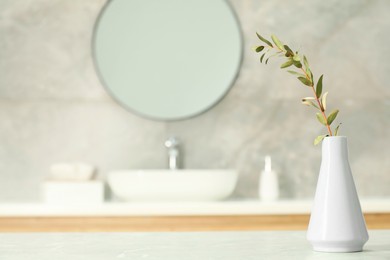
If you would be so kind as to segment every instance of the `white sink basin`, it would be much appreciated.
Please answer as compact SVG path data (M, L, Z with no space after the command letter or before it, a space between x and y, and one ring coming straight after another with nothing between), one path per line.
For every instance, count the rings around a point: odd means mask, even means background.
M108 183L114 195L121 200L130 201L212 201L224 199L232 193L235 187L238 173L234 170L194 170L186 169L184 170L124 170L112 172L108 174Z

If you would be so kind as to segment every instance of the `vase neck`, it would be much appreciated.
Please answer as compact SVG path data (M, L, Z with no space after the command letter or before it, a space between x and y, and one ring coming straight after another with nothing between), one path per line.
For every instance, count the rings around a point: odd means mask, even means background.
M348 155L347 138L343 136L339 136L335 137L327 137L323 140L322 149L322 155L323 159L338 158L343 158L348 159Z

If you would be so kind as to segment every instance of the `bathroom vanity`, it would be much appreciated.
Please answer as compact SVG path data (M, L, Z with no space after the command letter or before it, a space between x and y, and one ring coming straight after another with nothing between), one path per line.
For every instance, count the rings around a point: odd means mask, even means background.
M131 202L123 203L115 202L92 205L73 205L27 204L0 204L0 232L78 232L82 231L93 232L157 231L182 231L251 230L305 230L308 224L312 200L281 200L275 202L243 201L201 202L141 203ZM361 203L369 229L390 229L390 199L362 199Z

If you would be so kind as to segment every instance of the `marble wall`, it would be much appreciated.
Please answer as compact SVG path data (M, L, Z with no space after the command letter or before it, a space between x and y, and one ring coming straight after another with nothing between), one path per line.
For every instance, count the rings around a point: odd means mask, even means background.
M102 178L112 169L165 168L167 156L163 143L167 136L174 134L183 141L186 168L237 168L240 174L239 183L234 194L235 198L256 198L259 173L263 167L263 156L270 154L280 178L281 196L285 198L304 198L313 196L321 157L319 147L314 147L311 140L324 129L315 120L314 111L300 104L300 98L307 95L307 89L301 86L294 78L278 69L278 62L272 62L268 66L260 65L251 48L257 41L254 32L258 31L265 35L275 34L295 48L299 48L308 56L315 74L325 73L324 85L329 92L329 106L340 108L341 133L348 136L351 165L359 192L363 196L390 196L390 176L389 172L390 138L389 124L390 112L390 92L387 77L390 70L390 53L388 49L390 21L388 17L390 2L385 0L354 0L344 1L298 0L294 1L272 0L230 0L240 20L244 37L244 59L239 76L232 89L222 101L206 113L188 120L166 123L147 120L125 111L106 94L94 71L90 48L92 32L95 20L106 0L67 1L63 0L1 0L0 5L0 201L36 201L40 199L39 187L52 163L67 161L85 161L97 166Z

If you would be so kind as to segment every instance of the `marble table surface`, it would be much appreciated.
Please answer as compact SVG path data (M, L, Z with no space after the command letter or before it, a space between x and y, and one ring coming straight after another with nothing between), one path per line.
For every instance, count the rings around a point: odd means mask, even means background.
M0 233L0 259L14 260L37 259L41 260L52 259L61 260L65 259L82 260L92 259L96 260L123 259L130 259L135 260L140 259L177 260L195 259L199 260L208 259L240 260L279 259L372 259L378 260L390 259L390 230L374 230L370 232L370 240L366 245L363 252L353 253L322 253L313 251L305 238L305 231L268 231L236 232L195 232L145 233Z

